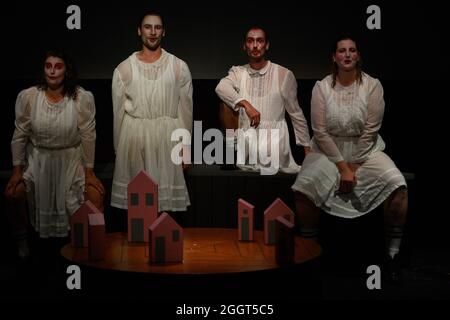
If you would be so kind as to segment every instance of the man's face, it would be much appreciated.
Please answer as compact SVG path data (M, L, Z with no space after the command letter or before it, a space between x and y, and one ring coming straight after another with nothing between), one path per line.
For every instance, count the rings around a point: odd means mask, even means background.
M162 22L159 16L147 15L143 20L139 29L138 27L138 34L141 38L144 46L153 51L159 48L161 44L162 38L165 34Z
M245 42L244 49L251 60L259 60L264 58L266 50L269 48L269 44L266 40L265 34L263 30L259 29L251 29L247 34Z

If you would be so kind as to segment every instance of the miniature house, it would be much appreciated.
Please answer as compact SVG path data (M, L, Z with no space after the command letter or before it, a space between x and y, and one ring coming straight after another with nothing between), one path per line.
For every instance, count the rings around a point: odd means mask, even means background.
M102 214L98 209L91 201L87 200L71 215L70 219L71 239L71 243L73 247L79 248L84 247L88 247L88 214Z
M294 214L292 210L279 198L277 198L264 212L264 243L267 245L275 245L275 219L280 216L284 218L291 223L294 224Z
M128 242L144 242L148 241L148 227L156 220L158 211L158 185L150 175L144 171L140 171L138 175L128 184Z
M284 265L293 264L295 259L295 243L294 224L288 221L283 217L280 216L275 219L275 258L278 265Z
M155 263L182 262L183 258L183 230L165 211L157 218L149 228L149 258L150 262Z
M238 199L238 237L240 241L253 241L254 221L254 206L250 204L242 199Z
M106 236L104 214L88 214L89 230L89 249L88 247L89 255L89 260L101 260L105 258L105 246Z

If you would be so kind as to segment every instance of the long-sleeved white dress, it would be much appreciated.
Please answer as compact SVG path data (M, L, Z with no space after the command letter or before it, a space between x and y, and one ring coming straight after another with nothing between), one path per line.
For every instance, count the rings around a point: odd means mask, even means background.
M330 214L346 218L352 218L360 216L373 210L391 194L395 189L407 185L405 179L392 160L383 152L385 144L378 132L381 126L385 107L382 84L378 80L363 73L362 83L355 82L351 85L346 87L341 85L337 82L333 89L331 75L316 83L312 93L311 110L312 125L314 134L311 144L311 151L303 162L302 167L292 188L304 194L319 207ZM356 172L357 184L351 193L343 194L339 192L340 175L335 163L340 161L362 164Z
M307 123L297 99L297 82L291 71L269 60L265 67L259 70L252 69L249 65L235 66L230 69L228 75L220 81L216 88L216 93L227 105L235 110L239 110L239 128L246 131L250 128L250 121L244 109L236 106L241 100L248 100L261 115L257 133L261 129L279 129L279 135L278 151L279 157L279 170L288 173L297 173L301 168L293 159L290 146L288 128L285 118L285 111L288 112L292 121L297 145L308 146L310 138ZM259 171L263 168L267 168L270 164L262 164L259 157L256 164L249 163L248 148L246 144L246 164L238 164L238 167L244 170ZM258 147L263 143L267 143L268 157L271 153L270 140L262 138Z
M176 128L192 129L192 82L189 68L185 62L163 49L161 57L153 63L146 63L139 60L136 52L120 64L114 71L112 87L112 94L114 117L114 145L116 152L116 157L111 199L111 205L118 208L127 209L127 185L142 169L147 172L158 182L158 211L185 211L190 202L182 167L173 163L171 157L172 148L178 143L171 141L171 134Z
M42 238L67 236L70 227L69 220L70 215L75 212L84 201L83 195L85 180L84 168L94 168L96 134L95 129L95 106L93 94L79 87L76 100L65 96L59 103L52 103L47 100L44 91L35 87L31 87L20 92L17 98L15 109L16 114L15 129L11 144L13 160L13 166L20 165L25 166L23 177L25 181L30 212L31 223Z

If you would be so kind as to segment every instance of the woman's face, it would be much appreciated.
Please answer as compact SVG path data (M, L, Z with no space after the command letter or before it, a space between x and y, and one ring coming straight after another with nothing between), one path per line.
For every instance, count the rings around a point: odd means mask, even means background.
M334 61L336 62L340 70L347 71L351 71L355 69L358 62L360 58L356 45L354 41L349 39L345 39L347 40L342 40L337 43L337 48L333 56Z
M46 59L44 66L45 77L47 82L48 86L53 89L59 88L62 84L65 78L66 68L64 61L60 58L51 56Z

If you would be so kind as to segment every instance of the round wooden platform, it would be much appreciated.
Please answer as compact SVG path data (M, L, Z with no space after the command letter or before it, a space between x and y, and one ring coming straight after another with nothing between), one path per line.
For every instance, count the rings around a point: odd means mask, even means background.
M61 254L70 261L83 265L99 268L123 271L160 274L205 274L238 273L275 269L279 267L275 261L275 246L268 246L264 244L262 231L255 231L254 235L255 241L251 242L244 242L238 241L238 231L234 229L210 228L184 228L184 252L183 263L149 264L148 259L148 243L137 244L128 242L126 233L115 233L107 234L106 241L106 259L101 261L88 261L88 248L73 248L69 243L61 249ZM316 242L296 236L295 259L296 264L300 264L318 257L321 252L321 248Z

